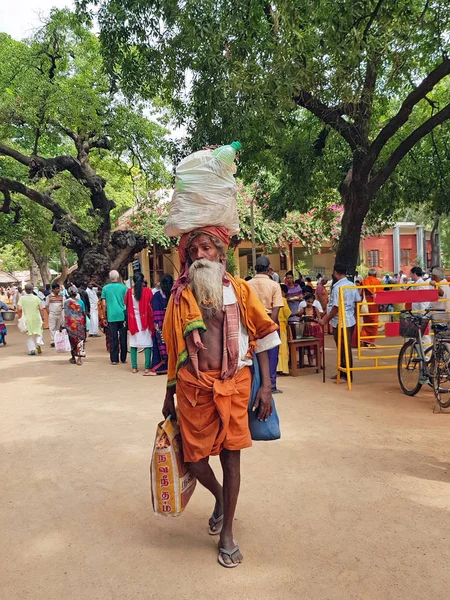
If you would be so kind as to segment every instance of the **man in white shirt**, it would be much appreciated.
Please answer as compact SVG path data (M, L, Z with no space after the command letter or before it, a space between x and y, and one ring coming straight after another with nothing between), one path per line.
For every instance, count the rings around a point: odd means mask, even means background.
M412 267L410 274L412 281L416 284L422 284L426 283L423 278L423 270L419 267ZM412 304L412 311L423 311L429 308L430 304L429 302L416 302ZM419 287L418 286L417 290L423 289L428 289L431 287L428 285L423 285ZM416 289L414 287L409 289Z
M89 337L99 337L98 329L99 325L98 312L98 296L97 294L98 288L95 283L96 282L90 281L86 289L86 293L88 297L90 306L90 322Z
M439 309L439 312L434 313L433 316L440 321L450 321L450 286L445 278L445 272L443 268L439 267L434 267L431 276L431 285L436 288L437 287L439 295L439 301L431 302L429 307L432 309ZM441 312L444 308L446 312Z
M340 299L339 291L342 286L351 286L355 289L344 290L345 332L348 341L349 363L350 368L353 367L353 361L351 347L351 341L356 324L355 311L355 306L357 302L361 302L361 295L354 283L347 279L346 274L346 266L337 262L334 266L333 277L334 281L328 306L328 314L323 317L320 321L320 325L327 326L329 322L333 328L333 335L337 348L338 342L338 315ZM342 338L341 348L340 367L345 369L346 365L344 341ZM341 378L346 379L346 374L341 372ZM333 376L332 379L337 379L337 376Z
M421 268L417 266L412 268L410 274L412 281L416 284L420 284L429 283L424 281L423 276L424 274ZM418 312L427 310L430 306L430 302L416 302L411 305L413 312L418 311ZM427 335L422 335L422 341L425 346L428 346L432 344L431 336ZM416 289L416 291L430 289L430 285L423 285L416 288L412 287L408 289Z
M64 299L60 292L60 285L57 283L52 283L52 292L46 298L45 305L48 315L49 326L51 337L51 347L55 347L54 340L55 332L59 331L63 323L63 311Z
M267 256L260 256L256 261L255 267L256 275L248 283L254 291L263 305L267 313L275 323L279 324L278 319L279 312L283 305L283 299L280 285L270 277L270 262ZM272 393L282 393L277 387L277 368L279 352L279 346L276 346L268 351Z

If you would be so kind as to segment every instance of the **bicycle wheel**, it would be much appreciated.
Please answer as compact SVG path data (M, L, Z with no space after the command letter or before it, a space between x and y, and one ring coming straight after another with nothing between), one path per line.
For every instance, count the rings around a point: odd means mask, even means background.
M404 344L399 353L397 369L399 383L403 393L409 396L414 396L419 392L422 386L420 380L423 370L423 361L420 356L417 347L417 343L415 340L411 339Z
M448 344L444 343L437 343L434 354L435 363L433 385L434 394L437 402L442 408L446 408L450 407L450 352Z

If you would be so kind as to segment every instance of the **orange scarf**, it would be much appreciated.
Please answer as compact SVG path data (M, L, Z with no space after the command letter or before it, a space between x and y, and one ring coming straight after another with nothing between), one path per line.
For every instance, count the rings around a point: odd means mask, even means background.
M173 296L169 300L163 326L163 336L166 342L168 357L168 387L176 385L177 372L180 368L189 358L195 370L198 374L198 351L204 347L199 334L207 330L201 312L191 288L188 286L183 289L179 298L179 304L175 303ZM266 313L262 304L247 282L241 279L235 279L228 273L228 277L236 295L241 320L249 336L249 356L252 356L256 345L256 340L261 339L273 332L278 330L278 327Z

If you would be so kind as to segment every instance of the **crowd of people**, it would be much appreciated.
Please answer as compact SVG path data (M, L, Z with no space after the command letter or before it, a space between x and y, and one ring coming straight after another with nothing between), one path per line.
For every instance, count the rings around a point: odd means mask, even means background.
M66 331L70 341L71 363L81 365L86 353L86 337L98 337L103 331L112 366L127 362L130 353L132 373L139 373L138 354L144 354L144 377L167 373L167 349L163 334L164 319L173 284L171 275L163 275L159 284L152 289L148 288L138 264L134 274L132 287L128 288L121 280L117 271L111 271L109 283L102 288L91 280L85 287L55 283L38 288L28 283L23 290L18 285L0 289L0 345L6 345L7 330L1 311L14 309L27 321L27 346L29 355L42 354L43 329L50 329L51 347L55 347L55 335L62 330ZM344 265L335 265L331 287L326 277L317 273L315 285L310 278L287 271L283 279L271 267L268 257L260 255L255 264L256 276L245 278L262 303L267 314L278 325L281 344L268 351L272 393L282 393L277 386L277 376L289 374L289 358L288 341L298 337L319 339L322 348L325 331L332 334L337 343L337 317L339 301L339 289L342 285L356 286L353 294L345 293L346 334L351 348L351 341L356 325L355 304L363 300L368 304L362 316L361 346L375 347L379 328L379 312L391 307L380 307L373 302L377 287L400 283L407 288L410 283L418 283L428 287L439 284L440 308L448 297L450 306L450 287L446 283L443 269L436 268L428 275L419 267L413 267L408 277L401 271L393 277L387 274L380 280L376 269L369 269L367 276L363 277L356 273L355 282L348 280ZM311 366L315 360L312 348L306 347L306 356ZM429 307L429 303L414 303L412 310L423 310ZM345 356L342 350L341 366L345 368Z
M2 311L17 310L21 331L26 335L28 354L32 356L41 354L44 345L43 330L48 328L51 339L51 348L55 348L55 338L59 333L66 332L70 343L70 363L80 365L86 356L86 337L100 337L100 329L105 335L106 347L112 365L126 362L130 352L132 373L138 373L138 353L143 352L145 357L144 376L153 376L167 373L167 352L162 332L164 318L174 279L169 275L164 275L159 285L151 290L140 271L134 275L131 289L123 284L117 271L110 271L110 282L102 288L92 280L85 286L65 285L55 282L39 289L28 283L23 290L19 287L0 288L1 297L6 301L0 300L0 344L6 346L7 329L2 316Z

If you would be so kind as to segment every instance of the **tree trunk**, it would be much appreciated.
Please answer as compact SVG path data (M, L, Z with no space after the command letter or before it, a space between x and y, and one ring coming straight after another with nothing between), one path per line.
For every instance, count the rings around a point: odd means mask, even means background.
M440 236L439 227L440 217L439 215L435 215L434 223L432 228L430 242L431 240L431 267L441 267L441 255Z
M69 267L69 263L66 256L66 249L63 245L60 248L60 255L61 271L60 275L56 277L53 281L55 283L64 284L72 272L78 268L78 264L75 264L71 267Z
M336 263L344 264L347 268L347 274L354 275L358 259L362 228L366 216L369 210L371 198L368 193L366 185L351 182L349 186L343 185L341 191L341 195L344 206L344 211L341 226L341 231L336 256Z
M151 281L151 286L155 286L157 282L158 276L158 269L157 250L157 246L155 243L153 246L153 281Z
M37 265L40 273L40 279L45 287L50 282L50 273L48 265L48 256L43 255L39 250L35 244L29 239L25 237L22 241L28 251L31 255L34 261Z
M110 270L116 270L120 273L124 272L128 264L132 261L135 254L141 252L147 245L145 238L135 234L131 231L127 230L118 230L112 234L110 243L107 247L100 245L87 247L85 251L78 254L78 268L70 275L69 279L73 280L76 285L85 284L92 280L102 287L108 280Z
M39 261L38 262L39 272L40 270L43 285L45 286L50 283L51 278L50 271L48 265L48 257L46 256L41 256Z
M34 258L32 257L31 256L30 275L30 282L35 288L38 284L39 278L39 268Z

